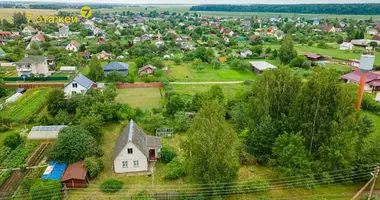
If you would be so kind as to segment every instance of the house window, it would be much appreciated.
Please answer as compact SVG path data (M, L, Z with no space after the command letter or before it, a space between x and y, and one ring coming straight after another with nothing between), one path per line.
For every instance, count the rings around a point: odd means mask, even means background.
M139 162L140 161L137 160L133 161L134 167L139 167Z
M132 148L128 148L128 154L133 154L133 149Z
M72 94L76 94L76 91L72 91Z
M77 83L72 83L72 87L75 88L79 87L78 86Z
M128 168L128 161L122 161L122 168Z

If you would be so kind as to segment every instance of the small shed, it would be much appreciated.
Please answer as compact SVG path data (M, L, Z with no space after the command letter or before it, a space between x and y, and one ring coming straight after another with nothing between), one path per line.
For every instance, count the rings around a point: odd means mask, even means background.
M315 61L321 60L323 57L321 55L317 54L305 54L305 57L310 60Z
M41 178L44 180L60 180L61 177L65 171L66 167L67 167L67 163L64 163L60 164L55 161L50 161L50 162L48 166L44 172Z
M267 70L276 69L277 67L265 61L250 61L252 62L248 62L252 65L253 69L253 70L256 74L260 74L264 71Z
M61 66L60 69L61 72L76 72L77 68L76 66Z
M30 140L55 140L57 137L59 132L63 129L67 127L68 126L62 125L56 125L58 126L52 125L54 126L34 126L29 133L27 138Z
M69 165L66 170L61 179L62 183L64 183L67 188L86 188L88 185L87 169L85 168L83 159L82 160L75 163Z

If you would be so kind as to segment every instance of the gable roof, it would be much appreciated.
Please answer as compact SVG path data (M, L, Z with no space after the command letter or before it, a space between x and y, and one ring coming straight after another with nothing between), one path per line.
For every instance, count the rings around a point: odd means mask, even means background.
M71 84L71 82L75 81L77 83L81 85L87 89L91 88L94 83L93 81L89 79L85 76L81 74L77 74L79 75L73 79L69 84Z
M356 70L352 72L341 76L341 79L349 80L353 82L359 83L360 81L361 74L362 74L358 68L357 70ZM372 72L368 72L367 74L366 72L366 83L371 82L379 78L380 76L380 75Z
M61 179L61 181L65 181L73 179L81 180L85 180L86 178L87 170L84 166L84 161L82 160L75 163L69 165L66 169L66 170L63 175Z
M45 40L44 36L40 34L36 34L34 37L41 41L45 41Z
M140 72L144 71L149 68L153 69L157 68L149 64L147 65L142 66L144 67L139 68L138 73L142 73Z
M323 30L328 31L332 29L333 28L335 27L333 26L327 26L323 27Z
M43 63L45 60L45 56L36 56L26 55L26 56L17 62L15 63L18 64L28 64L39 63Z
M120 135L117 139L115 145L113 157L113 160L117 159L116 158L128 143L131 142L148 158L149 156L149 147L156 148L160 148L162 145L161 141L159 137L149 136L144 133L137 125L133 120L130 120L130 121L129 125L125 127Z
M103 71L123 70L128 70L129 65L127 63L117 62L111 62L104 66Z
M76 47L79 48L80 45L77 41L73 40L72 40L70 44L71 44Z

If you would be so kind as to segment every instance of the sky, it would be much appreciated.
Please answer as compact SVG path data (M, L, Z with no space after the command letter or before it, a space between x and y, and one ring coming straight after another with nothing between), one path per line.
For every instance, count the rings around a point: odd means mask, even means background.
M206 0L208 1L200 0L190 0L192 1L186 0L138 0L140 1L132 0L75 0L38 0L38 2L45 2L49 3L56 2L62 2L69 3L67 2L83 3L87 2L92 3L111 3L134 4L294 4L317 3L372 3L380 3L380 0L284 0L227 0ZM37 0L22 0L20 1L29 2L34 2ZM0 0L0 2L5 1L11 1L9 0ZM16 2L20 0L13 0L12 2Z

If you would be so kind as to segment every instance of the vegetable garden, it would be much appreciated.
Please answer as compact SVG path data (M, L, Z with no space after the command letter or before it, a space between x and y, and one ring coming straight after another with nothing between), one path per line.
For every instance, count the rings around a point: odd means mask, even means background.
M37 112L42 108L46 101L48 95L51 90L52 89L46 88L40 88L36 89L30 89L21 96L21 98L6 107L0 112L0 116L4 118L12 118L12 120L15 120L26 119L30 118Z

